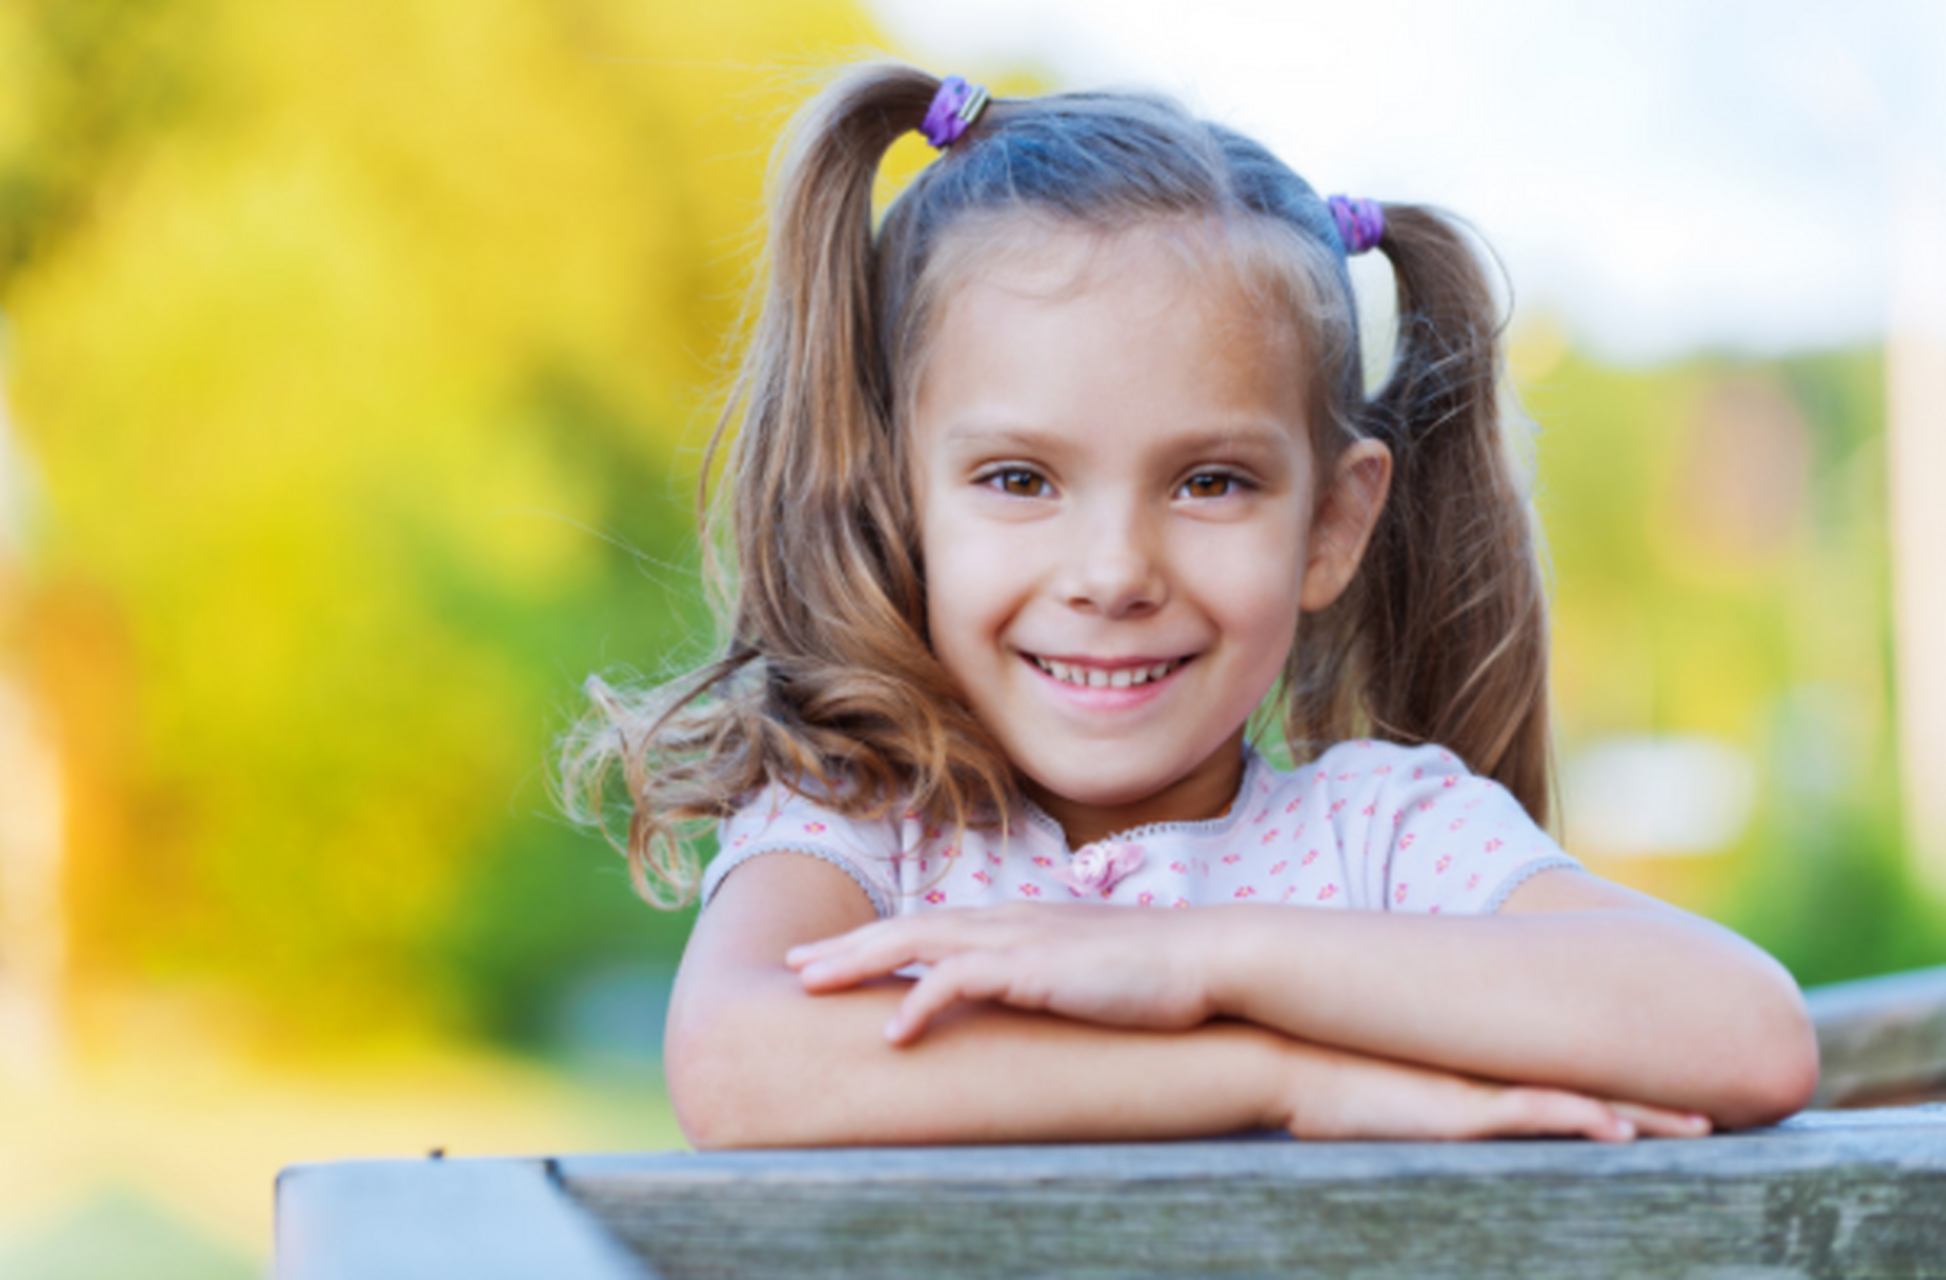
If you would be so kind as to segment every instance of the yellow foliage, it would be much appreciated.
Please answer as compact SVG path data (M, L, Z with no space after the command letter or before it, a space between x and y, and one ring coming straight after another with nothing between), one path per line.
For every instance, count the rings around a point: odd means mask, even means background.
M45 481L48 515L39 534L34 668L63 728L76 817L69 881L83 972L222 973L266 994L339 990L346 1008L409 1016L424 1005L416 957L482 847L497 838L579 673L566 653L537 663L519 635L545 630L549 611L615 614L633 581L593 529L629 528L631 509L681 501L704 396L749 273L769 140L814 73L875 38L849 4L751 0L710 5L472 0L465 4L209 0L138 7L102 2L0 9L0 67L32 69L0 90L0 214L13 255L5 280L12 412ZM670 625L647 618L614 654L652 666ZM95 688L127 691L105 708ZM640 549L679 559L679 544Z

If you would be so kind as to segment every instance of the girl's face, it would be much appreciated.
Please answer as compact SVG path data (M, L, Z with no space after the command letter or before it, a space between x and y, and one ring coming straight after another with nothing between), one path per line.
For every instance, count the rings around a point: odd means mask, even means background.
M1232 801L1240 775L1243 726L1281 672L1303 609L1323 607L1348 581L1370 526L1314 538L1316 483L1297 334L1242 290L1219 252L1189 254L1147 231L1104 239L1062 232L983 267L945 302L915 403L912 429L932 646L1036 799L1078 843L1145 822L1215 817ZM1371 519L1382 501L1387 468L1382 446L1351 448L1337 477L1378 453Z

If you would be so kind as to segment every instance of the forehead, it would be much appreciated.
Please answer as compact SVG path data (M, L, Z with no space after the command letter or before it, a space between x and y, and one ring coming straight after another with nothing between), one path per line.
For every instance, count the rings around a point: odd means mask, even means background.
M957 279L941 291L914 389L914 405L922 424L944 412L966 412L978 405L1011 417L1095 423L1108 416L1198 418L1245 415L1301 425L1304 375L1298 330L1282 297L1253 271L1222 229L1205 224L1167 224L1108 234L1054 225L1035 226L1030 234L975 235L961 241L947 266Z
M1056 217L1029 212L972 220L948 233L928 263L926 292L935 300L930 318L936 327L957 302L963 306L969 294L1000 292L1029 301L1057 303L1138 280L1153 290L1171 290L1179 303L1223 311L1256 327L1291 325L1287 283L1270 265L1259 238L1214 218L1152 220L1117 230L1101 230Z

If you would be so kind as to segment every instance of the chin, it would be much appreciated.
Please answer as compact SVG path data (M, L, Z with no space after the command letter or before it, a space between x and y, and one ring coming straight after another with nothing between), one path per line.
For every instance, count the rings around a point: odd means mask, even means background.
M1137 804L1152 798L1172 784L1176 778L1161 774L1138 777L1126 775L1110 779L1094 775L1080 777L1038 770L1027 775L1037 788L1070 803L1104 808Z

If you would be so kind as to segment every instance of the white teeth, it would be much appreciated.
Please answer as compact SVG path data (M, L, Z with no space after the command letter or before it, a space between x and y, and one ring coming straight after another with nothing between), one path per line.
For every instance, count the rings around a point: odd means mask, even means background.
M1118 668L1112 671L1098 668L1087 668L1035 656L1034 661L1041 669L1062 683L1078 687L1123 689L1142 685L1169 675L1179 664L1173 661L1160 662L1145 668Z

